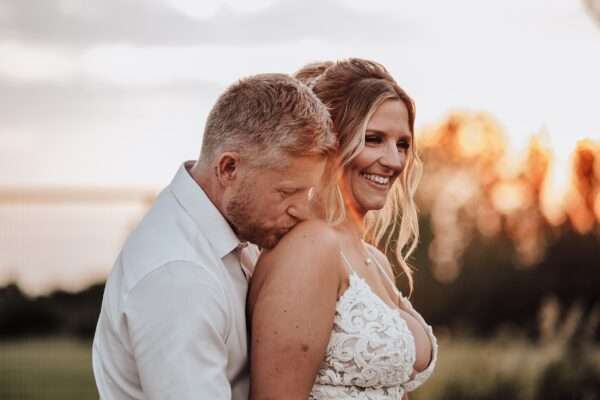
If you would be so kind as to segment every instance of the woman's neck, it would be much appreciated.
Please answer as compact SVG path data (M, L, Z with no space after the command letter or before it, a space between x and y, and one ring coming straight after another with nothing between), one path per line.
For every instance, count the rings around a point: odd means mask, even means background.
M365 230L364 225L364 216L357 213L351 208L348 207L347 210L346 217L340 225L341 228L349 234L358 238L361 239L363 238Z

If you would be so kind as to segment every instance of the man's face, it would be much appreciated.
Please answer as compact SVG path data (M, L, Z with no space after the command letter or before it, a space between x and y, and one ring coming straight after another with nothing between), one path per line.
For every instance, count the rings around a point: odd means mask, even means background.
M299 222L307 218L309 198L314 188L319 185L325 168L325 160L313 157L289 157L287 167L278 169L250 169L246 171L241 171L239 182L231 188L232 192L231 196L225 207L226 217L233 226L239 238L254 243L263 248L273 248L281 238Z

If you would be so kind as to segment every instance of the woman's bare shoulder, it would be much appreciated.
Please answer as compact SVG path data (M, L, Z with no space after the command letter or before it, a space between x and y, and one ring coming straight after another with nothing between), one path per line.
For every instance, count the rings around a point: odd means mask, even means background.
M338 253L340 248L338 235L334 228L322 220L308 220L300 223L282 238L276 247L266 252L265 256L278 258L280 257L297 256L304 251L309 250L313 250L308 253L303 253L303 255L313 258L318 256L329 255L333 252Z
M320 220L310 220L300 223L284 236L274 248L262 252L255 269L253 276L253 286L263 282L266 278L289 279L296 279L303 281L310 280L311 276L318 276L323 279L335 281L341 279L339 263L340 246L337 231L325 222Z
M322 220L318 219L312 219L314 220L309 220L299 223L284 239L291 239L298 236L308 236L320 240L325 240L327 245L335 245L339 246L338 232L333 226Z

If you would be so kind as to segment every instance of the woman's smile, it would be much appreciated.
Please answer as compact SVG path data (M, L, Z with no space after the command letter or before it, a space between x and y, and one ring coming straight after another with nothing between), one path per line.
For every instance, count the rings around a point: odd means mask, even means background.
M370 173L362 172L359 174L370 184L375 188L381 190L388 190L390 187L393 180L391 176L387 176Z

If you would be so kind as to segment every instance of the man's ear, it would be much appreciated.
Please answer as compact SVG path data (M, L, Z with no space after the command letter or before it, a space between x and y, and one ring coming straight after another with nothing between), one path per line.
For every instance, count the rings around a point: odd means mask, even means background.
M215 172L217 179L222 186L229 186L237 177L239 173L240 161L240 157L239 153L235 152L224 152L218 157L215 167Z

